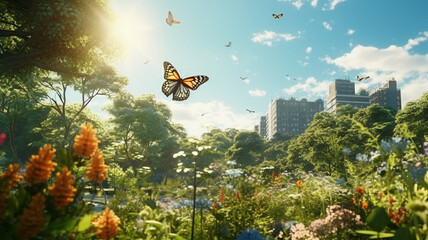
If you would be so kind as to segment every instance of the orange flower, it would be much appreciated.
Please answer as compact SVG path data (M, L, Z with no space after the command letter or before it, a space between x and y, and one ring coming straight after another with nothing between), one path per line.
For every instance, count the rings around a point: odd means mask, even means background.
M91 163L87 166L87 175L89 179L89 180L100 183L107 179L108 174L107 173L108 166L104 164L104 161L102 152L97 149L96 149L92 155L91 159Z
M0 175L0 179L4 181L5 184L6 182L5 190L6 188L8 192L9 191L13 188L17 186L17 184L23 177L22 175L18 174L17 174L20 168L20 165L18 164L10 164L6 170L5 172Z
M255 199L257 197L258 193L257 189L256 189L253 195L253 199Z
M20 221L20 224L17 229L17 234L20 238L25 240L30 239L36 236L42 229L45 223L44 213L45 207L45 197L40 193L36 194L38 195L33 196L28 209L24 209L24 210L22 215L18 217Z
M236 199L240 199L241 197L241 195L239 191L237 191L236 194Z
M213 200L212 208L211 209L213 213L216 211L217 205L216 200Z
M378 196L380 198L384 197L383 196L383 193L379 193Z
M9 193L12 188L16 187L18 182L22 179L22 175L18 174L17 173L21 165L17 164L10 164L6 170L5 172L0 175L0 219L2 218L5 212L7 207L6 200Z
M275 179L275 173L276 172L272 171L271 177L270 181L271 179L271 183L274 183Z
M221 188L220 193L220 203L223 204L224 204L224 188Z
M95 130L90 123L89 123L82 125L80 135L76 135L74 141L73 150L74 148L74 154L77 155L88 157L98 148L98 144L100 141L95 137L96 132Z
M350 200L350 204L353 205L354 205L356 201L355 202L355 198L351 198Z
M358 186L356 189L356 190L359 194L363 194L364 192L364 188L362 186Z
M277 177L278 186L279 184L280 186L282 179L282 173L279 173Z
M73 180L71 171L69 171L66 167L62 169L62 171L57 173L56 183L52 186L48 187L51 196L53 196L54 200L54 205L56 209L61 210L72 202L74 198L76 190L77 189L73 187Z
M364 211L365 210L368 208L368 203L364 202L361 202L361 207Z
M297 188L298 187L302 187L303 185L303 184L302 180L298 180L296 183Z
M116 235L119 230L120 219L116 216L114 212L107 207L104 212L99 215L94 217L92 220L92 225L93 225L97 228L96 233L97 237L103 239L108 239L112 238Z
M32 155L26 165L26 172L24 176L24 180L28 183L34 183L38 184L43 182L51 177L51 173L57 165L57 163L52 161L55 156L56 150L51 148L53 147L49 144L45 144L39 151L38 155Z

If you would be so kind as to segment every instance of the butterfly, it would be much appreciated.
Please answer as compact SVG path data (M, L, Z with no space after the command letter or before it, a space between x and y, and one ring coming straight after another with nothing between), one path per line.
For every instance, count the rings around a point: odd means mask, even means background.
M281 14L276 15L278 14L272 14L273 18L278 19L282 17L283 16L282 12Z
M362 81L367 79L371 77L370 76L362 77L361 79L357 74L357 81Z
M189 77L182 79L177 71L173 65L165 60L164 64L164 77L166 80L162 86L162 92L167 96L173 94L173 100L180 101L186 100L189 97L190 93L189 89L195 90L202 84L208 81L209 77L202 75L198 75Z
M230 41L224 46L226 47L230 47L231 45L231 41Z
M172 24L177 24L181 23L181 22L174 19L172 14L169 10L168 13L168 17L166 19L166 23L170 26L174 25Z

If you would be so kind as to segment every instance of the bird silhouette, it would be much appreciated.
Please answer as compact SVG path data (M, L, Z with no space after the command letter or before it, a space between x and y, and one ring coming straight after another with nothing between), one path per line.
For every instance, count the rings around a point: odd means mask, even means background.
M225 46L226 47L231 47L231 43L232 44L230 40Z
M357 74L357 81L362 81L367 79L371 77L370 76L362 77L361 79Z
M203 116L209 113L207 112L203 113L200 115Z
M249 77L239 77L243 80L245 80Z
M250 113L255 113L255 111L247 109L245 110L248 111Z

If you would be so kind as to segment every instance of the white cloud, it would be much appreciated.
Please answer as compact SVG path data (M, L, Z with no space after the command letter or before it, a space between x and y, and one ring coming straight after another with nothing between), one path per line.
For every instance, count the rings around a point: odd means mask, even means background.
M316 7L318 2L318 0L312 0L311 5L312 7Z
M283 92L289 95L293 95L297 93L298 92L304 92L306 95L311 96L326 96L328 92L329 86L332 82L325 81L319 82L313 77L308 77L304 83L299 83L289 88L285 88L284 87Z
M349 29L348 28L347 35L351 35L355 33L355 30L353 29Z
M238 57L232 54L231 57L231 59L235 62L239 61L238 60Z
M266 95L266 91L264 90L254 89L256 90L249 90L249 94L252 96L261 97Z
M332 31L332 27L331 26L328 22L325 21L322 23L325 29L329 31Z
M307 47L306 49L306 53L310 53L312 51L312 47Z
M257 43L261 43L268 46L272 46L273 41L279 41L283 40L286 41L290 41L301 37L301 32L299 31L298 30L297 35L295 35L288 33L278 33L271 31L266 30L262 33L253 33L253 38L251 39L252 41Z
M164 101L172 112L172 122L181 124L186 129L188 136L199 137L208 131L212 128L218 128L222 129L231 128L253 130L255 125L257 125L260 118L260 114L238 114L234 113L231 107L226 105L222 102L217 101L205 102L197 102L193 103L169 101ZM200 115L206 113L203 117ZM188 110L192 108L192 112Z
M303 4L301 0L298 0L292 3L297 9L300 9L301 8Z
M308 65L310 63L300 60L298 60L298 62L300 65L304 67Z
M250 79L247 78L243 80L246 84L249 84L250 83Z
M370 75L369 83L374 87L378 86L394 76L398 83L398 87L402 89L402 105L404 106L408 101L419 98L424 92L428 91L428 54L423 55L419 54L412 54L408 51L413 47L427 40L428 31L420 34L424 35L413 39L409 39L407 43L403 46L391 45L385 48L379 48L371 46L367 46L357 45L348 53L334 59L328 56L322 60L345 69L345 71L354 70L360 70L363 72L359 75Z
M330 10L334 10L336 5L339 3L347 1L345 0L334 0L331 2L330 9Z

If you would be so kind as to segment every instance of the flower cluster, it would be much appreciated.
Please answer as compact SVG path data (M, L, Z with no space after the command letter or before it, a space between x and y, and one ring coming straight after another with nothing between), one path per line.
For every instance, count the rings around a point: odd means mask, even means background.
M56 181L54 185L49 187L50 195L53 196L54 201L54 205L56 209L61 210L72 202L74 198L76 190L77 189L73 187L73 182L72 173L67 168L63 168L62 171L57 173L57 177Z
M104 163L103 154L97 148L92 155L91 159L91 163L87 166L87 175L89 180L100 183L107 179L107 172L108 166Z
M100 141L95 137L96 132L95 130L90 123L89 123L82 125L80 134L75 136L73 148L74 150L74 154L77 155L81 156L88 157L98 148L98 144Z
M41 193L37 193L36 195L32 197L29 207L30 208L24 209L23 214L19 217L20 223L17 229L17 234L20 238L25 240L30 239L36 236L42 229L45 223L44 211L45 209L45 197Z
M56 149L52 149L52 147L49 143L40 148L37 155L32 155L26 165L26 172L24 176L24 180L28 183L33 183L38 184L43 182L50 178L52 171L54 171L57 164L56 162L52 162L55 156Z
M92 225L96 227L96 236L99 238L104 239L108 239L112 238L117 234L120 229L119 226L120 223L120 219L116 216L114 212L107 207L104 211L104 212L99 215L95 216L92 220Z
M366 202L364 194L365 192L365 190L363 186L357 186L356 191L356 195L350 199L350 203L351 205L355 205L358 202L363 210L367 210L369 206L370 205Z
M5 172L0 175L0 219L2 218L7 206L6 203L6 199L11 189L12 189L16 187L18 182L22 179L22 175L18 174L18 172L20 168L19 164L10 164L6 170Z
M319 240L319 238L317 237L311 232L307 229L303 223L298 223L296 224L291 226L290 231L291 240L301 240L305 239L312 240Z

